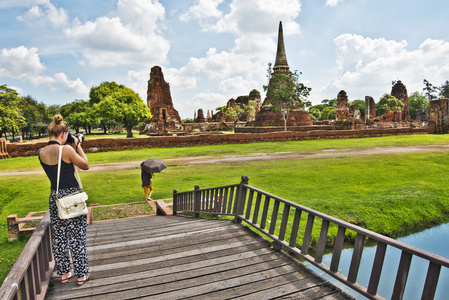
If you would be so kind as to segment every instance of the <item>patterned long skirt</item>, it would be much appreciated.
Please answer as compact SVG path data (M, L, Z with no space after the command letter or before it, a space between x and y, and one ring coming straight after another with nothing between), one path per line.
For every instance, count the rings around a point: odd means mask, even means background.
M60 219L58 213L56 201L56 190L51 190L49 201L50 214L52 234L52 248L58 275L62 275L72 270L71 261L72 259L74 275L78 278L82 277L89 272L86 245L87 216L85 215L69 219ZM71 187L73 188L61 189L59 191L59 197L61 197L81 191L80 187Z

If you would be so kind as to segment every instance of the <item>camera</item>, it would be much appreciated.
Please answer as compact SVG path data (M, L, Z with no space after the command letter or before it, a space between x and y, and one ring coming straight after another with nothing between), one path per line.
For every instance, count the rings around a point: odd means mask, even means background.
M84 135L80 133L76 133L76 134L70 132L67 137L67 139L66 144L70 144L75 143L75 141L74 137L77 137L82 143L84 140Z

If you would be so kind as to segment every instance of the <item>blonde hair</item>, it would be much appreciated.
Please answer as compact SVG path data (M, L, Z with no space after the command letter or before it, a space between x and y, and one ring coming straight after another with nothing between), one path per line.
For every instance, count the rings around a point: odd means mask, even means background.
M67 122L63 121L63 118L61 114L56 114L53 118L53 120L48 127L48 132L49 136L56 137L65 132L69 132L70 128Z

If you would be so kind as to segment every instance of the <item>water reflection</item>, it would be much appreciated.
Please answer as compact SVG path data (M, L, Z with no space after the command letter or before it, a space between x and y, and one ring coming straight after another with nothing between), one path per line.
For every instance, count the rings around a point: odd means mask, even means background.
M398 238L397 240L421 249L444 257L449 258L449 222L405 237ZM378 294L387 299L391 298L401 254L400 250L388 246L383 269L379 285ZM411 267L403 299L421 299L421 294L423 289L428 267L428 262L416 256L413 256ZM357 280L358 283L367 288L376 250L376 247L365 247L363 253L362 260ZM434 298L438 300L448 299L449 291L449 269L442 267L436 294ZM334 279L322 271L308 264L310 268L343 290L359 299L367 299L367 298L355 292L345 285ZM341 256L339 271L347 276L349 271L350 263L352 256L352 249L344 249ZM330 265L332 256L329 254L323 257L323 264Z

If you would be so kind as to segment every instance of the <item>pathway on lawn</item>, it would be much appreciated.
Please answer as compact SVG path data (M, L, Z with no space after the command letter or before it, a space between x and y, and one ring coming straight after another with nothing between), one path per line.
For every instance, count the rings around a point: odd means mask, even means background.
M167 166L174 165L194 165L217 164L244 163L251 162L292 159L330 158L331 157L344 157L379 154L406 153L428 151L449 151L449 145L427 145L425 146L389 147L381 147L365 149L336 149L307 152L286 152L264 153L255 153L247 155L225 156L220 158L209 156L188 157L168 159L164 159ZM114 171L134 169L140 168L141 161L129 161L131 162L91 164L88 172L97 172ZM35 174L44 174L43 170L40 168L38 169L0 171L0 176L30 175Z

